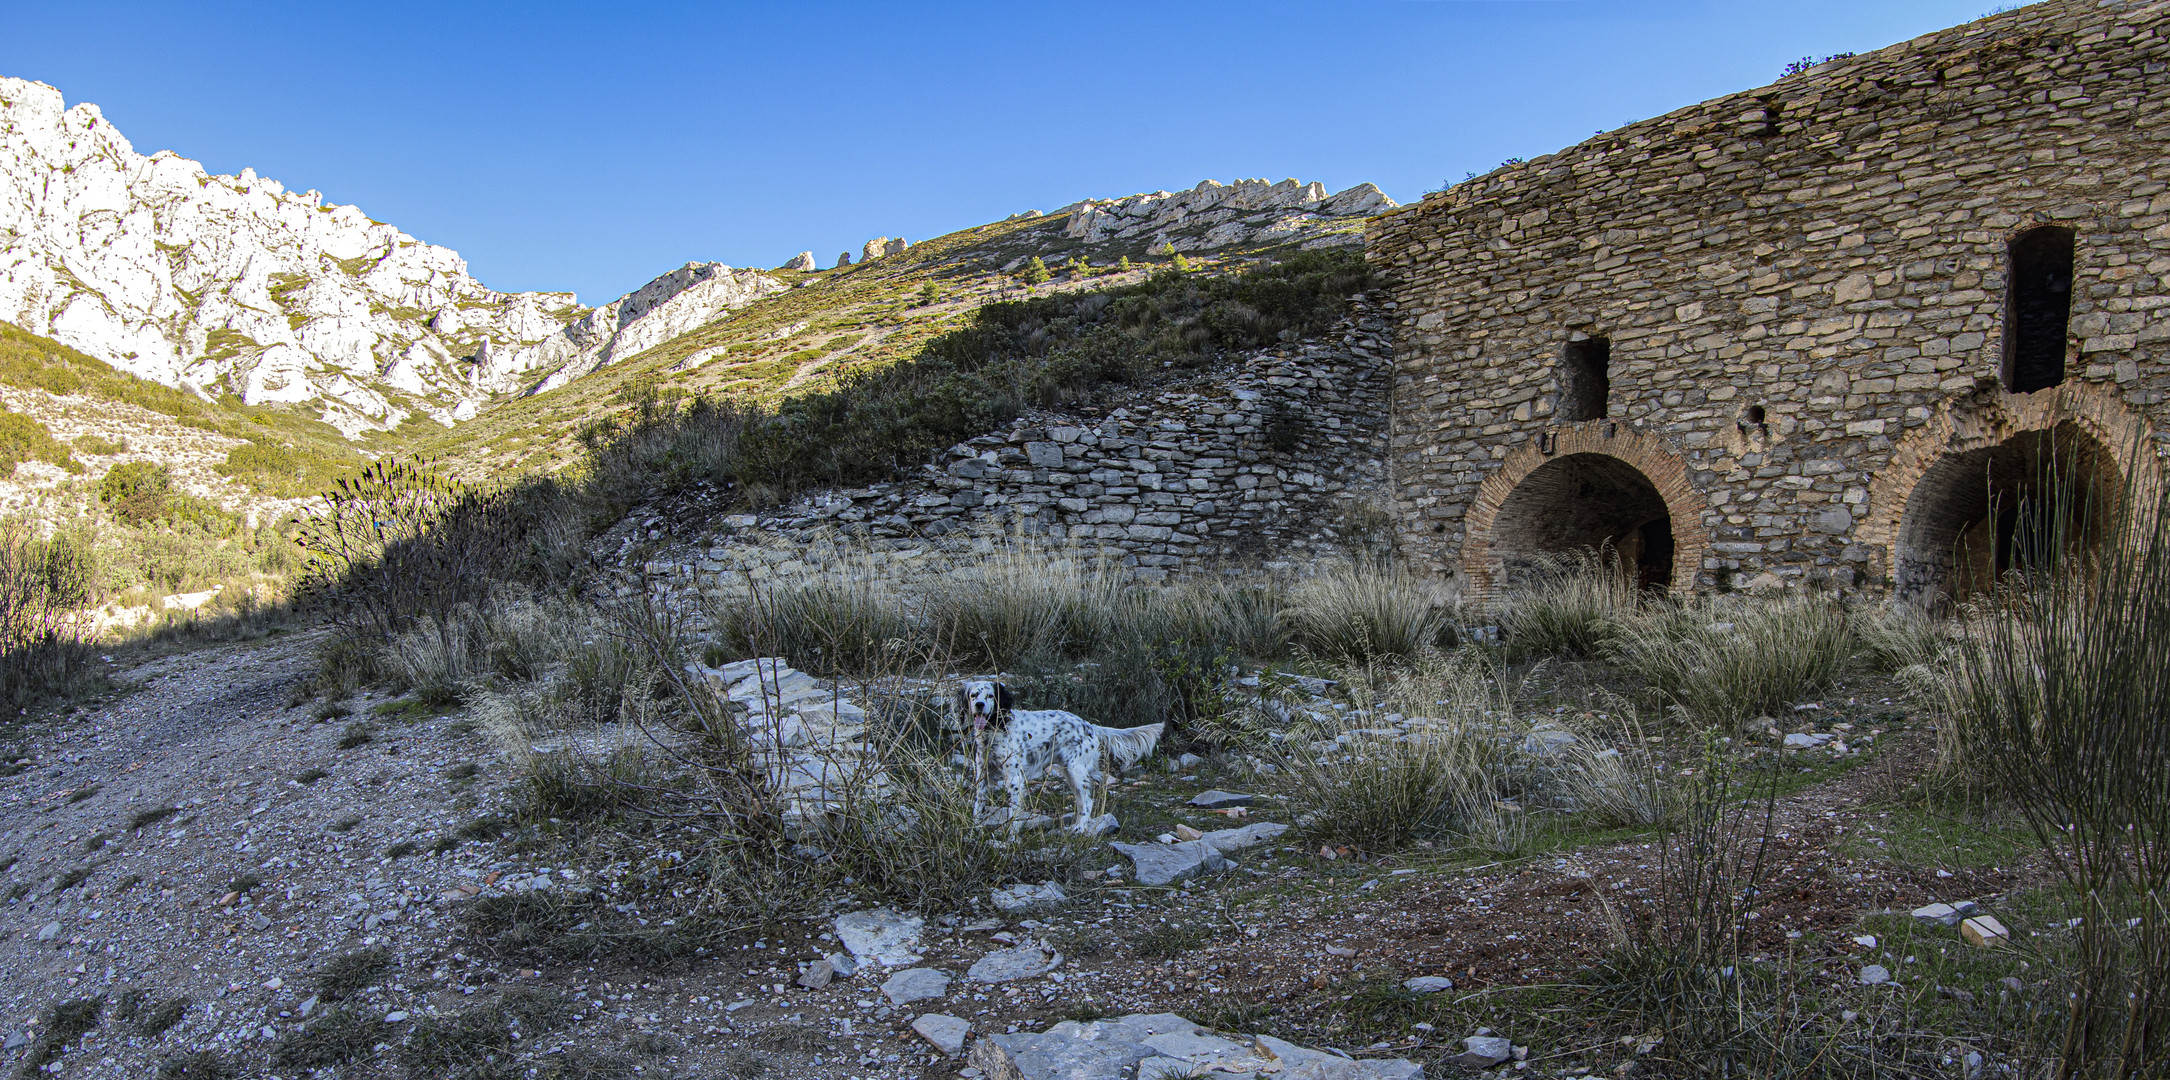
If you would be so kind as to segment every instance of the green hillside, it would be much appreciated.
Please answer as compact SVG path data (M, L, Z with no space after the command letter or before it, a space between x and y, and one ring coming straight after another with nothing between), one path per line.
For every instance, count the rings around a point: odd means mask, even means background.
M0 385L139 407L194 429L248 441L233 450L218 471L267 495L290 497L312 494L341 472L357 466L364 451L378 446L351 443L336 429L297 407L247 406L231 394L214 401L129 374L53 340L30 333L11 324L0 321Z
M748 305L715 322L545 393L505 400L451 431L411 420L397 432L410 452L442 461L455 473L472 476L561 469L581 458L583 434L621 428L656 398L702 396L751 405L833 389L853 373L883 368L915 355L936 337L971 325L973 314L987 303L1136 284L1179 261L1192 270L1207 271L1293 254L1287 245L1224 250L1187 258L1149 252L1143 244L1086 244L1062 235L1067 215L1000 222L944 235L897 254L849 267L813 272L771 271L794 288ZM1046 281L1033 285L1031 261L1035 256L1046 269Z

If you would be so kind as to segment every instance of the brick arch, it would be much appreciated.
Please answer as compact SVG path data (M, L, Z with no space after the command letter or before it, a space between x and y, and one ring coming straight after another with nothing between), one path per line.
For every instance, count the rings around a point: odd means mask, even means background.
M1480 484L1471 503L1461 561L1464 578L1474 599L1488 598L1500 584L1505 559L1530 549L1531 511L1559 510L1552 539L1571 531L1600 532L1637 515L1660 511L1670 519L1672 550L1670 588L1675 591L1692 590L1710 545L1706 499L1690 485L1686 461L1658 437L1603 420L1563 426L1509 453L1497 469ZM1580 493L1590 487L1595 500Z
M1947 578L1959 570L1941 565L1963 557L1957 548L1971 522L1958 520L1984 511L1996 486L2023 486L2046 453L2072 464L2097 493L2114 500L2129 480L2135 493L2157 492L2164 479L2146 421L2106 389L2088 383L2072 382L2026 395L1984 390L1971 398L1944 402L1926 423L1904 436L1869 488L1870 512L1855 535L1880 561L1875 575L1901 599L1933 604L1954 595Z

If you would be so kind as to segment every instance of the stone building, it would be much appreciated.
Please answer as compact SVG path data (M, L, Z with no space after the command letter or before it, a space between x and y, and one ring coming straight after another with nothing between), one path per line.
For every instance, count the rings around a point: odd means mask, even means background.
M1611 543L1649 584L1679 588L1817 588L1924 599L1961 596L2010 561L2037 523L2028 492L2050 463L2113 497L2126 479L2153 484L2170 409L2170 2L2051 0L1811 70L1636 124L1466 182L1372 221L1367 248L1397 302L1390 459L1401 548L1486 594L1541 554Z

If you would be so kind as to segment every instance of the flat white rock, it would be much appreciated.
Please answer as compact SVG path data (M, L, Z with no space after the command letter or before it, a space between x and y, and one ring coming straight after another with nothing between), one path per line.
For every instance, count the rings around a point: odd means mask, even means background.
M916 948L925 923L923 917L898 912L887 907L849 913L837 917L834 926L838 938L857 961L895 967L917 962L923 956Z
M897 973L884 982L881 988L883 994L896 1006L919 1001L939 999L947 995L952 978L946 973L933 968L911 968Z
M1208 1030L1174 1014L1136 1014L1114 1019L1089 1022L1063 1021L1040 1033L989 1034L975 1042L968 1061L988 1080L1123 1080L1160 1075L1184 1075L1273 1080L1423 1080L1423 1068L1404 1059L1355 1061L1265 1036L1231 1035Z
M924 1014L913 1020L910 1026L914 1031L945 1054L953 1056L961 1052L964 1044L972 1029L969 1021L943 1014Z

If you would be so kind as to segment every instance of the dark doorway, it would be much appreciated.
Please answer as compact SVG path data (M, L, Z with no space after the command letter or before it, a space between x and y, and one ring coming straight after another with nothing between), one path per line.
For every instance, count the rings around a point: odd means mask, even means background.
M1949 455L1927 470L1907 498L1894 551L1894 578L1899 596L1935 608L1981 593L2010 571L2052 563L2096 545L2123 489L2114 457L2095 439L2067 421L2053 429L2023 432L1996 446Z
M1583 421L1605 418L1608 412L1610 340L1596 336L1568 342L1565 348L1561 376L1559 419L1563 421Z
M1491 549L1500 564L1504 583L1525 580L1550 572L1547 557L1591 551L1617 556L1623 571L1633 573L1639 585L1657 590L1672 585L1675 544L1668 507L1660 493L1642 472L1623 460L1599 453L1579 453L1548 461L1528 475L1503 501L1492 528Z
M2028 393L2056 386L2064 382L2068 330L2074 269L2075 234L2068 228L2044 225L2019 235L2009 243L2003 372L2006 389L2014 393Z

